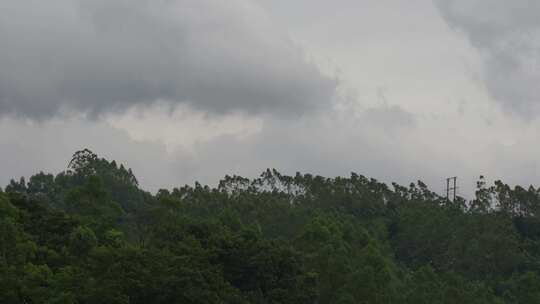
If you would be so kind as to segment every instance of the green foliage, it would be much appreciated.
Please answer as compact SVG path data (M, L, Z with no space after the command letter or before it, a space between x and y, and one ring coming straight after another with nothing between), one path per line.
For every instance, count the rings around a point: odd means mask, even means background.
M69 240L69 249L70 253L77 257L81 257L87 255L93 247L94 248L97 244L97 239L94 233L90 228L78 226L71 234Z
M154 195L141 190L132 170L99 157L86 148L75 153L67 171L54 175L41 172L27 179L13 180L0 193L0 303L239 303L321 303L540 303L540 191L533 187L511 187L499 181L489 187L481 177L475 199L469 202L459 198L453 203L432 192L420 181L407 187L386 184L352 173L350 177L327 178L308 174L284 175L275 170L268 170L254 180L236 176L227 176L214 188L198 184L160 191Z
M123 211L119 204L113 201L105 188L102 180L96 176L90 176L82 186L75 187L66 193L65 199L66 203L66 211L85 224L92 228L100 234L114 227L119 221Z

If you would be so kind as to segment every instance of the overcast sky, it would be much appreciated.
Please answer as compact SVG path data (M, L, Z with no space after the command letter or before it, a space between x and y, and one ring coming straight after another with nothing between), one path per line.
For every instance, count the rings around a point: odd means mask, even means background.
M513 184L540 185L540 3L536 0L206 0L1 0L0 5L0 185L6 185L10 178L30 175L41 170L55 173L65 169L73 151L88 147L101 156L123 162L133 169L144 188L153 191L199 181L213 185L227 173L255 177L268 166L293 175L297 171L328 176L349 175L351 171L388 182L407 183L422 179L436 192L443 193L444 178L457 175L461 194L470 197L479 174Z

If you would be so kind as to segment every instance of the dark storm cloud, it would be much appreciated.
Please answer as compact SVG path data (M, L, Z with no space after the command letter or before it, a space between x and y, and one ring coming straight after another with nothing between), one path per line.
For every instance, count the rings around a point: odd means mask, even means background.
M164 0L61 0L48 2L38 1L5 0L0 2L0 115L12 114L40 119L54 116L60 111L83 111L92 115L125 109L135 104L143 104L163 100L174 103L187 103L200 110L217 113L239 110L251 113L299 114L327 105L333 96L336 84L335 80L323 76L315 65L307 61L304 54L271 24L262 10L247 1L191 0L168 1Z
M479 50L483 59L483 77L486 88L492 97L502 105L505 110L529 119L535 117L540 111L540 61L540 2L536 0L516 0L512 1L502 0L435 0L434 2L449 25L465 33L473 46Z

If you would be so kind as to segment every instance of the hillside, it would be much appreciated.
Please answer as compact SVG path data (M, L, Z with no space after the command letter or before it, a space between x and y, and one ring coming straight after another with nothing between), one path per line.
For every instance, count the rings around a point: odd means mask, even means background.
M294 176L286 176L269 169L256 179L227 175L216 188L198 184L160 191L154 195L141 189L133 172L122 165L100 158L88 149L75 153L68 169L56 175L39 173L26 180L13 181L0 192L0 303L342 303L540 303L540 190L533 188L511 187L499 181L492 186L479 179L475 200L449 201L432 192L420 181L407 187L394 184L388 185L354 173L349 177L329 178L298 173Z

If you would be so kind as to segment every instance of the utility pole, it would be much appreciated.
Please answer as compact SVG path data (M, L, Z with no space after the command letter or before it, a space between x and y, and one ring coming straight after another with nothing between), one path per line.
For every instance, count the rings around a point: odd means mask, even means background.
M450 177L446 179L446 197L449 202L450 198L450 193L452 190L452 201L455 201L456 197L457 185L457 178L456 176L454 177ZM450 182L453 181L453 183ZM453 184L452 186L450 185Z

